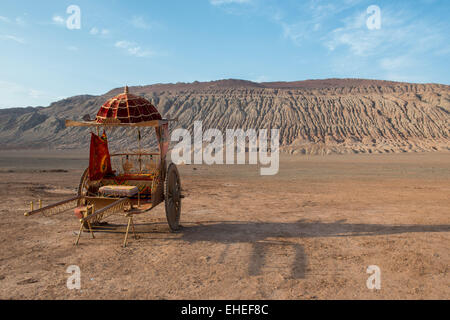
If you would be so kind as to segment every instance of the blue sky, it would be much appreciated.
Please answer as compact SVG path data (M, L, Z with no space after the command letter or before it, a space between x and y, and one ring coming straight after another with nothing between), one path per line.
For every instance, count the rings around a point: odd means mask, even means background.
M0 108L46 105L55 100L79 94L102 94L113 88L125 85L143 85L157 83L202 81L235 78L257 81L289 81L326 78L364 78L416 82L450 84L450 0L389 1L339 0L333 1L311 0L302 1L284 0L207 0L177 1L62 0L46 1L2 0L0 4ZM71 15L66 12L69 5L77 5L81 11L81 29L68 29L66 21ZM371 4L380 7L381 24L379 29L368 29L367 22L373 12L366 12Z

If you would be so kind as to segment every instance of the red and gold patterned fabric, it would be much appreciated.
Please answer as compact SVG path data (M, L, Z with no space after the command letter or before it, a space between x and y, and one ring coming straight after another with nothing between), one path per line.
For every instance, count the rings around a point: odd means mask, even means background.
M104 134L100 137L91 132L90 156L89 161L89 177L91 181L101 180L106 174L113 174L112 170L110 156L108 148L107 138L105 132L102 133Z
M162 118L160 114L154 106L147 100L145 98L128 93L128 89L126 86L125 92L114 97L105 102L98 112L95 120L99 123L104 123L112 121L117 121L121 123L136 123L155 120L161 120Z

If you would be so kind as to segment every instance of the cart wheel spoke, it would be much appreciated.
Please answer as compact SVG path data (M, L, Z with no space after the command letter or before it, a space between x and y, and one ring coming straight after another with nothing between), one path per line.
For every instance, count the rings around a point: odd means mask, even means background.
M81 178L80 183L78 189L78 196L95 196L95 194L91 192L89 188L90 188L89 169L87 168L84 172ZM101 217L97 217L90 223L98 223L101 221ZM76 205L80 206L82 205L81 200L78 200L78 204ZM86 222L83 226L88 230L88 226Z

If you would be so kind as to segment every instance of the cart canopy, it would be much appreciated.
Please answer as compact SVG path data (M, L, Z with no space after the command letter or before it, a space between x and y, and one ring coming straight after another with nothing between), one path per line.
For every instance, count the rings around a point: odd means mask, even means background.
M157 110L149 101L142 97L131 94L128 92L128 88L126 85L124 92L110 99L104 103L98 112L95 120L100 123L107 122L112 119L120 121L120 123L137 123L155 120L161 120L162 118Z
M158 127L167 123L167 120L163 120L160 114L156 108L151 102L144 98L136 95L130 94L127 86L126 85L124 92L106 101L100 108L96 116L96 119L92 121L82 121L66 120L66 127L79 126L113 126L136 127L142 127L147 126Z

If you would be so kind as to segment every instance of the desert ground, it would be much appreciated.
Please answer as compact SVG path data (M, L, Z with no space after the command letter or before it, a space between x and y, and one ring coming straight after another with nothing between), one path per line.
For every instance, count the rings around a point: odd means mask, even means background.
M31 202L41 198L45 205L74 195L81 175L87 164L87 151L0 151L0 299L449 299L450 225L450 153L363 154L316 156L281 156L279 173L275 176L260 176L258 166L240 165L225 166L189 165L179 166L184 197L182 204L181 231L170 234L166 221L163 204L147 214L135 217L136 229L139 239L130 238L128 248L121 247L127 219L121 216L111 217L107 230L95 232L96 238L92 240L89 233L82 233L80 245L74 246L79 224L72 211L52 217L37 216L23 217ZM81 290L70 290L65 286L69 275L65 270L71 265L78 265L81 271ZM366 285L369 265L377 265L381 271L381 290L369 290Z

